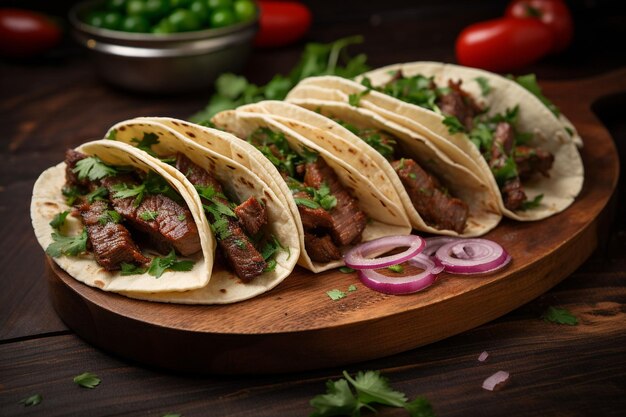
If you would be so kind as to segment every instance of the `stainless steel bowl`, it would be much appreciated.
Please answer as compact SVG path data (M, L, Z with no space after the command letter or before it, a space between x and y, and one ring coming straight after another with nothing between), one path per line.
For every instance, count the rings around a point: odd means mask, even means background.
M110 83L132 90L145 92L168 93L187 92L210 87L218 76L224 72L241 70L251 50L252 40L258 29L258 12L254 20L229 26L223 28L163 35L130 33L97 28L83 22L87 14L104 2L100 0L80 3L74 6L69 13L75 39L89 51L98 74Z

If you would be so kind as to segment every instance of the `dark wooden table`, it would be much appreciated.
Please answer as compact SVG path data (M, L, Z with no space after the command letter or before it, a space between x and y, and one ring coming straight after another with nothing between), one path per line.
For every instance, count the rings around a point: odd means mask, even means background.
M394 356L340 368L264 376L204 376L182 375L145 367L105 353L83 342L59 320L50 304L44 274L44 257L30 226L29 205L33 182L43 169L60 161L66 148L100 136L117 121L144 115L159 115L185 118L204 106L210 96L210 90L177 97L139 96L104 85L95 77L84 56L68 43L44 59L26 62L3 61L0 65L0 124L2 128L0 178L0 282L0 415L93 416L117 415L160 416L169 412L192 416L304 416L313 411L308 401L325 390L325 380L340 378L341 371L380 370L397 390L405 392L408 397L426 396L438 416L620 416L626 414L626 197L622 186L600 218L598 249L575 273L543 296L495 321L443 341ZM345 2L326 9L318 3L314 6L318 19L308 39L323 42L361 32L367 40L359 49L367 53L372 66L412 60L453 60L453 42L457 32L468 23L498 15L504 2L471 2L460 9L428 6L403 6L391 1L384 10L350 9ZM572 50L562 56L545 59L531 68L543 81L587 77L626 66L626 57L605 45L604 38L624 35L624 13L601 2L599 10L574 2L578 33ZM255 51L245 72L255 82L266 82L275 72L286 72L297 60L302 44L277 50ZM626 120L623 116L626 91L593 103L593 110L612 133L623 165L626 154ZM545 322L539 318L548 306L566 307L580 320L579 326L562 326ZM485 378L499 369L511 372L509 384L497 392L484 391L480 385ZM93 391L76 386L71 378L86 371L96 373L103 382ZM38 406L24 407L19 400L38 393L44 398ZM403 410L382 409L381 415L407 416ZM490 352L488 360L481 364L476 359L482 351Z

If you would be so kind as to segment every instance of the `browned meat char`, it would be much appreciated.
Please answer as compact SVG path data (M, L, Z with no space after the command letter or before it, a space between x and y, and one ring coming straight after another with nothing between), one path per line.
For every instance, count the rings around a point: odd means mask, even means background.
M457 117L459 121L463 124L468 131L472 129L474 116L482 112L482 108L476 103L472 96L461 88L462 81L460 80L456 82L449 80L448 85L450 91L438 97L437 105L441 110L443 114Z
M334 171L327 165L323 158L320 157L314 162L307 163L304 181L306 185L319 189L324 182L329 187L331 195L335 197L337 202L335 207L329 211L332 218L332 227L330 232L335 244L341 246L356 243L360 241L362 233L367 223L367 217L364 212L360 210L358 201L350 195L348 191L342 185Z
M101 219L106 217L106 211L111 209L107 201L95 201L93 204L83 203L78 209L86 228L89 240L97 263L108 271L116 270L120 269L121 262L136 264L145 264L151 260L143 255L133 241L129 232L123 225L112 222L103 223Z
M133 178L127 175L119 175L101 179L102 185L108 190L114 208L134 228L148 235L150 240L158 251L165 254L173 247L179 253L185 257L201 250L200 238L197 226L189 209L164 195L145 195L139 205L135 206L135 197L119 198L114 198L114 185L123 183L130 186L139 184ZM141 217L146 212L157 214L153 218L145 219Z
M306 250L310 258L315 262L326 263L335 260L341 259L342 255L340 251L331 239L329 235L319 237L311 233L305 231L305 235L304 237Z
M87 157L87 155L72 149L67 149L65 155L65 159L66 167L65 171L66 179L66 183L68 186L89 187L89 181L87 178L80 180L78 176L73 170L76 166L77 162Z
M504 205L508 210L514 211L520 209L527 198L522 186L519 178L515 178L506 182L501 188L501 192L503 199Z
M545 177L549 177L549 171L552 167L554 161L554 157L551 153L540 148L533 148L526 146L519 146L515 148L514 156L519 176L521 180L527 180L539 173Z
M268 223L266 207L262 204L254 197L250 197L244 202L237 206L234 211L242 227L248 235L253 236L257 235L263 226Z
M397 173L403 184L416 210L427 224L438 229L453 230L461 234L465 228L469 211L468 206L460 199L450 196L443 188L437 179L427 173L413 159L403 159L392 162L392 166Z
M333 223L332 215L327 211L320 207L316 208L310 208L299 204L297 205L304 230L318 230L322 229L331 230ZM307 192L299 192L293 195L296 198L305 199L313 201Z
M262 274L267 265L266 261L252 243L236 219L229 216L221 216L227 222L226 232L216 234L218 244L229 265L244 282L248 282L258 275ZM176 158L176 166L187 178L192 184L200 186L210 186L218 193L223 193L221 185L209 172L197 165L183 154L178 154ZM262 207L263 214L256 212L265 219L261 224L259 219L248 219L252 224L248 227L260 227L267 222L266 209ZM256 210L249 199L237 208L244 206L241 210ZM219 202L229 206L229 202L225 198L213 197ZM210 223L214 224L216 220L212 214L207 212L207 217ZM202 197L203 204L213 204ZM255 199L256 205L261 205Z

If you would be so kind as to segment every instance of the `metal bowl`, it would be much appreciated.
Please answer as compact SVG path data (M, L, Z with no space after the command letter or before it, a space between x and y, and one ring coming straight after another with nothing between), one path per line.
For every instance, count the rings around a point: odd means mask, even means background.
M74 6L69 13L73 36L79 43L88 49L98 74L108 82L131 90L156 93L171 93L186 92L210 87L221 73L241 70L248 56L252 45L252 40L258 29L258 15L251 21L236 24L223 28L171 34L154 34L132 33L102 29L84 23L84 17L104 1L99 0L80 3Z

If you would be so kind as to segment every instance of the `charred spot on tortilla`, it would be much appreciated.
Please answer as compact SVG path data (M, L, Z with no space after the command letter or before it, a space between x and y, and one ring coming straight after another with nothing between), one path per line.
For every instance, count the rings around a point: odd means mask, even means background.
M122 126L118 128L118 130L123 131L127 130L126 129L126 127L124 126Z
M171 123L177 126L181 126L180 125L177 121L171 121Z
M236 153L236 156L241 159L245 159L244 158L240 153Z
M227 164L227 166L226 164L227 168L231 169L232 170L236 170L236 167L232 166Z
M188 131L186 132L185 132L189 137L194 138L197 136L192 132Z

